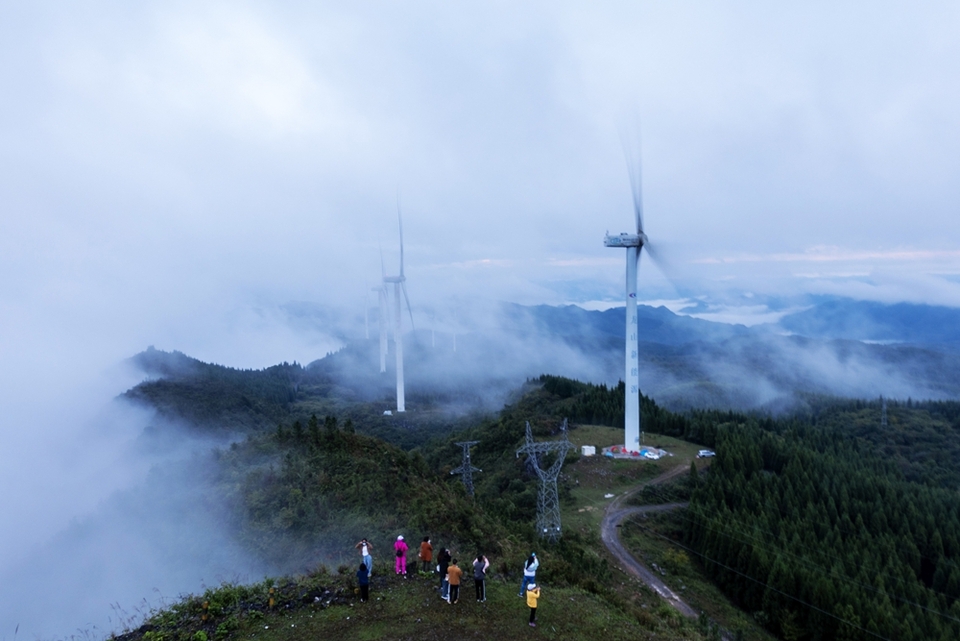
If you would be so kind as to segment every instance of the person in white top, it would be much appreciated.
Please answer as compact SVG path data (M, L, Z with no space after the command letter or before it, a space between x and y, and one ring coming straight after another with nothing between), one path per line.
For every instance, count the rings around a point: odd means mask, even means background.
M368 571L368 575L372 575L372 545L368 540L364 538L354 546L359 550L362 556L363 563L367 566Z
M539 566L539 561L535 552L532 552L525 563L523 571L523 577L519 595L517 596L524 597L528 584L535 583L535 578L536 572Z

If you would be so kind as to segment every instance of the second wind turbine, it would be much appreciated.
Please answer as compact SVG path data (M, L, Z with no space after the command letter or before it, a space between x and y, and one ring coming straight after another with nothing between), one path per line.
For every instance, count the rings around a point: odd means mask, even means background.
M396 373L397 413L405 412L405 397L403 359L402 330L402 315L401 292L406 303L411 321L411 327L415 326L405 285L403 233L401 212L398 204L398 215L400 246L400 272L398 276L382 275L383 288L385 293L388 284L393 284L394 294L394 328L393 332L396 358Z

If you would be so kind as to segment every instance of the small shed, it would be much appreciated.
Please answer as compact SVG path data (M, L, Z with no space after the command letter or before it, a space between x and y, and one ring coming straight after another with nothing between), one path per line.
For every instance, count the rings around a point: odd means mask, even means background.
M596 447L591 445L585 445L581 446L581 456L596 456Z

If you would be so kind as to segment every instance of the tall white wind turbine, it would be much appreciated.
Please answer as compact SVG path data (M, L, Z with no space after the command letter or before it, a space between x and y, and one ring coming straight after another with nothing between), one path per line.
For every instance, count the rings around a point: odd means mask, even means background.
M637 300L637 276L642 248L649 243L647 237L643 231L641 179L638 162L636 174L628 161L634 205L636 233L606 234L604 240L604 246L609 247L626 249L626 285L625 289L626 307L625 376L625 440L624 447L629 451L639 451L641 438L641 422L639 402L639 374Z
M402 218L398 203L398 215L400 246L400 276L383 276L383 290L386 297L387 283L392 283L394 291L394 338L396 361L397 412L405 412L405 396L403 362L401 292L407 305L412 327L414 323L408 295L405 287L403 233L402 226Z

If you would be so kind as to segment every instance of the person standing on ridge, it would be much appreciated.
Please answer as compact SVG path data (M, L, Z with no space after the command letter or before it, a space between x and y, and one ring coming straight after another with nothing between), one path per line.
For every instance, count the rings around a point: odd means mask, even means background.
M429 537L425 536L420 546L418 556L421 562L422 571L426 573L430 571L430 565L432 561L432 553L433 549Z
M458 561L457 559L453 559L448 569L449 596L447 599L448 604L455 604L459 601L460 585L463 572L457 565Z
M535 552L532 552L526 561L524 566L521 587L518 596L523 597L527 585L535 582L535 578L536 572L539 566L539 561Z
M440 594L441 598L446 600L449 599L449 593L448 570L451 558L450 551L442 547L438 555L438 571L440 575Z
M372 576L372 558L371 554L372 550L372 544L365 538L364 538L354 546L360 551L364 563L367 567L368 572L368 576Z
M530 606L530 611L529 626L536 627L536 623L535 623L538 601L541 592L539 587L534 583L530 583L527 587L526 596L528 608Z
M406 579L406 553L409 548L405 542L404 537L400 535L394 545L396 556L395 568L396 574L400 575L402 574Z
M365 563L361 563L356 574L357 575L360 592L360 600L362 604L367 601L369 597L369 574Z
M479 551L473 563L476 597L477 602L482 602L486 601L485 594L485 580L486 572L490 564L488 559Z

